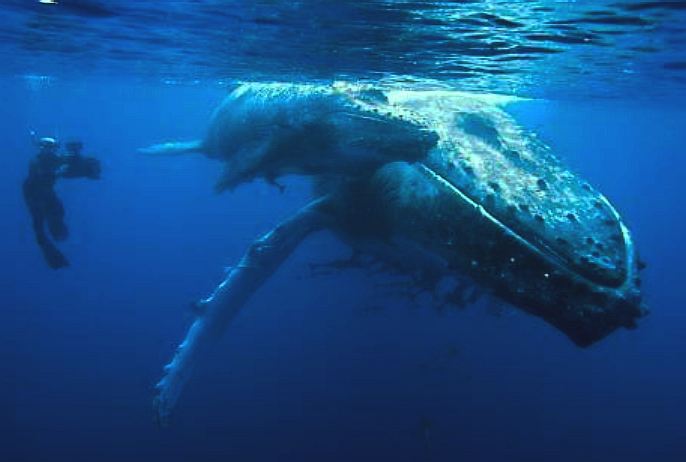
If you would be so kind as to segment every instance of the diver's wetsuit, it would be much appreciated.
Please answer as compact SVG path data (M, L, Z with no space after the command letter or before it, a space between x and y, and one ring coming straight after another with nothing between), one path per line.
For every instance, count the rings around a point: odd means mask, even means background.
M23 184L23 190L24 198L32 218L35 237L38 244L48 265L55 270L69 265L66 258L48 237L45 228L46 223L51 236L57 241L65 240L68 236L68 230L64 221L64 207L54 191L54 186L58 177L71 178L85 177L95 179L100 178L100 165L97 159L78 155L62 156L52 153L39 153L30 163L28 175Z

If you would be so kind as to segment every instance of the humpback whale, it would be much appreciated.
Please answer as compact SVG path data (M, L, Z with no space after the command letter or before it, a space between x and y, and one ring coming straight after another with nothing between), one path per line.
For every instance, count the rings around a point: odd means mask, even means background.
M255 240L210 296L198 303L197 316L158 383L154 406L160 423L168 420L195 365L219 338L245 303L305 238L319 230L331 230L356 249L371 254L398 269L424 276L420 279L438 284L445 275L461 275L508 303L553 325L581 348L593 344L619 328L636 328L636 320L647 313L641 297L639 259L630 233L617 211L602 194L563 165L535 135L524 129L502 108L512 100L500 96L366 84L319 85L283 83L251 84L237 88L216 111L204 141L160 144L141 151L151 155L201 152L226 162L226 172L220 190L260 177L274 179L289 172L311 176L316 185L314 200L263 236ZM461 300L460 287L454 288L454 300Z

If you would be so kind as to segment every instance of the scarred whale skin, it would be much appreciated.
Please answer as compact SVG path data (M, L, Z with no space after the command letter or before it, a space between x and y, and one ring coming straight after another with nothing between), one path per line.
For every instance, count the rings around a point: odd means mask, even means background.
M636 326L636 319L645 314L638 284L638 262L630 234L622 223L618 221L621 243L615 252L622 255L624 274L620 283L605 283L590 279L545 245L545 233L539 232L540 238L533 239L531 233L518 232L500 220L489 208L479 204L425 164L397 162L385 165L372 178L365 194L355 193L355 200L366 200L366 207L355 208L347 223L355 222L355 230L360 233L360 223L370 223L369 237L376 237L388 242L411 243L442 260L448 270L468 275L481 286L517 307L542 318L559 329L578 345L585 347L601 339L619 327L632 328Z
M639 269L640 263L629 231L610 202L585 181L562 165L551 153L549 148L520 126L503 109L489 101L467 94L442 91L392 91L385 92L390 110L403 112L406 118L431 128L439 139L423 159L414 163L391 163L374 175L370 196L354 200L376 202L368 208L374 216L356 216L353 220L374 222L376 229L386 229L389 235L401 236L444 258L449 266L469 275L507 301L543 318L563 331L578 345L586 346L604 337L618 327L634 328L636 319L647 313L641 301Z
M424 156L437 139L435 133L415 121L380 113L380 102L374 99L384 98L380 92L372 91L365 87L344 89L335 85L267 83L244 83L231 92L213 112L205 138L197 141L165 143L142 149L143 154L168 155L197 152L224 162L224 171L215 189L220 192L257 178L264 178L270 181L287 174L323 175L358 175L388 162L398 160L416 160Z

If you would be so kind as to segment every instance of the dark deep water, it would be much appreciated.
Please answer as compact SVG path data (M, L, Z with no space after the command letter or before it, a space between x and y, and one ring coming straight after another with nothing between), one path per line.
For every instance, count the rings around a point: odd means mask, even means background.
M155 2L63 2L63 10L43 11L58 6L7 1L0 81L0 135L4 150L0 200L1 294L0 461L226 461L302 460L487 461L686 461L686 398L684 281L686 218L683 205L685 118L684 2L458 2L444 3L366 2L276 2L168 2L169 12L160 17ZM377 78L384 74L436 79L455 87L534 97L511 108L520 123L534 130L563 159L609 197L628 221L647 266L643 290L651 312L634 331L620 330L588 349L580 349L552 327L517 310L494 308L486 299L464 310L435 311L428 296L413 303L384 285L390 278L355 269L325 276L313 275L308 264L345 256L347 248L325 232L306 242L251 301L187 387L169 429L156 428L151 409L153 387L191 319L189 305L215 287L225 266L235 263L251 241L307 201L310 191L306 180L289 177L285 193L258 181L221 196L211 193L219 166L201 156L158 159L138 157L136 148L165 139L193 139L203 132L212 109L225 93L224 80L260 78ZM103 160L103 180L62 181L57 189L66 207L71 237L61 247L73 263L68 270L52 271L45 266L35 245L20 189L33 150L29 130L62 138L82 137L86 152ZM520 48L524 35L543 46L566 48L556 53ZM576 44L572 38L585 35L603 44ZM309 22L296 11L305 7L313 19ZM423 23L407 11L423 11ZM341 59L325 58L336 49ZM401 31L408 44L395 41Z

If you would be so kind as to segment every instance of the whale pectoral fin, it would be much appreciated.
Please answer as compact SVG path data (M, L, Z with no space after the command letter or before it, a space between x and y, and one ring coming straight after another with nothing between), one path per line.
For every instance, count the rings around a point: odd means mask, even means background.
M263 236L252 243L238 265L232 268L210 296L202 301L202 308L197 311L198 316L189 329L185 338L178 347L171 362L164 367L164 376L156 386L158 393L153 402L157 421L160 425L166 425L179 397L195 366L202 357L218 340L251 295L255 293L292 252L304 238L315 231L330 226L332 219L326 209L331 200L329 196L325 196L304 207Z
M137 149L140 154L156 156L172 156L203 152L204 148L202 140L194 140L192 141L183 141L167 142L153 145L143 148Z

